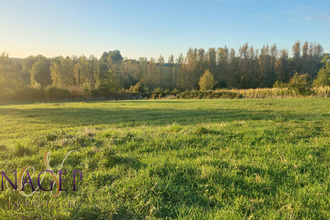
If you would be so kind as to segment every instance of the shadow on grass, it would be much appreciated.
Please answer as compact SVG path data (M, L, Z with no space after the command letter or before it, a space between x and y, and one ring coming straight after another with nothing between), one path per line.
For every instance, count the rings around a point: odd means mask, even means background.
M217 122L245 121L250 120L269 120L278 121L301 120L315 120L316 117L319 120L326 119L326 115L312 114L295 114L288 112L279 112L268 110L261 111L257 110L252 111L236 109L176 109L172 108L164 109L150 109L138 108L134 109L116 108L112 109L90 108L76 108L62 108L58 109L54 108L46 108L24 109L6 108L0 109L0 115L11 117L21 118L23 120L26 118L31 121L37 123L45 123L62 125L75 126L83 125L84 126L93 126L105 124L110 124L114 125L121 124L132 126L149 125L158 126L167 125L175 123L182 125L189 125L198 123Z

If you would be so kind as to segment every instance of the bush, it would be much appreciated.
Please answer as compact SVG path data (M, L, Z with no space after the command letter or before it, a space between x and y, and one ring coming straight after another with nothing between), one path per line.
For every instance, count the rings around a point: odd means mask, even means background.
M45 92L43 88L26 87L19 91L14 94L13 97L14 100L20 100L18 101L25 100L23 101L40 100L44 100L45 98Z
M195 98L202 99L228 99L239 98L243 98L243 97L240 93L228 91L203 91L205 92L201 91L194 90L192 91L185 91L178 94L177 95L176 97L178 98L185 99L191 99Z
M273 88L287 88L288 87L287 83L285 83L281 81L278 81L278 80L274 83Z
M143 83L139 82L135 85L130 87L130 91L134 93L144 93L145 91Z
M180 92L175 88L174 88L171 93L174 95L178 94Z
M159 87L157 87L157 88L153 90L153 94L159 94L163 92L163 89Z
M297 72L291 79L288 85L290 89L291 89L297 93L301 95L307 95L311 93L311 83L307 74L303 74L299 75Z
M69 91L65 89L58 88L54 86L48 86L45 90L45 95L48 100L60 100L67 99L71 98L71 95Z

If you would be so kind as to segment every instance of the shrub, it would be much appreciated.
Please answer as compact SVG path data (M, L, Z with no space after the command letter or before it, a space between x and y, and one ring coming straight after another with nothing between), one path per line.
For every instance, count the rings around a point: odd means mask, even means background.
M109 88L105 85L100 85L97 89L91 90L91 95L94 97L107 97L109 93Z
M303 74L299 75L297 72L291 79L288 85L290 89L291 89L297 93L301 95L307 95L311 93L311 83L307 74Z
M178 94L180 92L175 88L174 88L171 93L174 95Z
M139 82L135 85L130 87L130 91L134 93L144 93L145 91L143 83Z
M69 91L65 89L58 88L54 86L48 86L45 90L45 95L48 100L56 100L67 99L71 97L71 95Z
M153 90L153 94L159 94L163 92L163 89L159 87L157 87L157 88Z
M19 91L14 94L13 97L14 100L28 100L26 101L35 100L44 100L45 98L45 92L43 88L26 87Z
M278 81L278 80L274 83L273 88L287 88L288 87L287 83L285 83L281 81Z
M200 91L194 90L192 91L185 91L178 94L177 95L176 97L178 98L187 99L195 98L202 99L208 99L221 98L228 99L239 98L243 98L243 97L240 93L236 92L231 92L230 90L222 91Z

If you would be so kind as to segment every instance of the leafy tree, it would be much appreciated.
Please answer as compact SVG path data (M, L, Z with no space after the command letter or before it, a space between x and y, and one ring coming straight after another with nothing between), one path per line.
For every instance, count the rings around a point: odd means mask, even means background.
M259 59L260 71L261 72L260 79L262 79L261 86L262 87L271 87L274 83L276 80L275 70L274 67L276 62L277 54L277 49L276 45L273 45L270 49L268 44L261 49L261 54Z
M27 84L31 84L31 76L30 74L33 64L37 61L42 57L44 56L40 55L37 55L39 56L29 56L26 58L22 60L21 65L22 63L21 69L21 73L24 79L24 80Z
M16 92L24 87L24 83L19 74L18 75L19 71L15 65L10 59L8 53L4 52L3 51L0 55L0 97L3 96L7 96L12 94Z
M123 60L123 58L119 50L113 50L115 51L110 51L108 52L108 56L111 58L112 62L119 62Z
M122 85L125 89L129 89L131 87L129 86L135 85L138 81L139 77L140 73L139 75L140 68L138 62L130 59L131 60L126 60L122 62L119 68L122 76Z
M289 79L289 61L288 54L287 50L281 50L280 53L281 54L279 58L275 62L275 72L277 80L281 81L282 82L287 82Z
M118 90L122 88L122 84L123 80L121 79L121 75L115 71L109 70L109 73L108 78L106 82L107 85L109 89L109 91L113 92L117 92Z
M101 62L109 64L108 65L109 68L111 64L114 63L122 61L123 59L119 50L113 50L115 51L104 52L101 57L100 60Z
M107 80L108 76L108 69L109 71L107 64L105 62L101 61L100 60L97 66L97 70L94 76L96 84L96 88L98 88Z
M330 86L330 62L327 62L326 66L320 69L317 75L317 78L314 80L313 85L314 86Z
M218 70L214 73L215 75L215 79L219 82L222 77L222 80L227 82L228 83L229 83L230 77L229 71L227 71L227 69L229 65L228 60L229 62L229 52L227 47L223 47L225 48L219 48L217 51L217 57L216 64L218 61L218 64L216 68Z
M301 54L300 41L296 41L294 45L292 47L293 57L292 61L293 67L293 71L297 73L301 73L302 66L301 59Z
M310 68L311 70L310 65L310 57L308 53L308 49L309 45L307 41L306 41L303 46L302 48L301 67L301 72L304 73L309 73L310 75Z
M75 84L74 65L74 64L73 60L69 57L65 58L61 56L61 57L54 58L51 63L50 71L51 71L52 84L57 87L67 89L71 86L74 86Z
M228 78L227 84L229 88L234 88L232 87L239 88L241 79L240 80L239 69L239 58L235 56L236 52L233 48L231 48L228 60L228 67L227 69L229 77Z
M213 89L213 88L216 83L214 79L214 77L212 73L207 69L204 73L202 77L201 77L199 82L200 90L209 90Z
M210 71L214 73L216 73L217 68L216 63L216 52L215 48L209 48L207 55L208 66Z
M39 85L43 87L45 87L51 84L52 82L50 72L50 62L48 58L41 56L42 57L38 57L38 59L32 66L31 71L30 69L31 81L31 85Z
M74 73L76 82L76 86L77 85L81 87L85 87L89 89L93 89L95 84L94 76L94 72L96 68L96 63L97 61L95 57L90 57L89 59L84 56L81 56L77 61L77 62L74 67Z
M322 68L323 64L322 63L323 51L324 53L323 47L319 44L315 44L311 43L309 46L309 74L313 80L315 78L320 68Z

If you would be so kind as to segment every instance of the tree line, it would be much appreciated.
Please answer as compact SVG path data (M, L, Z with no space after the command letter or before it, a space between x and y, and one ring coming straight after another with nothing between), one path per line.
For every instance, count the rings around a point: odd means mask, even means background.
M256 49L247 43L241 46L238 51L226 47L203 49L190 48L185 55L181 54L176 59L172 54L166 62L164 57L154 58L142 58L138 60L123 58L120 51L116 50L103 53L99 59L94 56L66 57L61 56L50 58L40 55L20 59L10 58L7 52L3 52L0 57L0 95L4 96L12 94L26 87L45 88L50 86L79 93L87 93L93 90L101 90L107 92L114 92L129 91L136 92L151 91L157 88L182 91L187 90L202 89L201 80L208 85L212 85L212 88L234 88L238 89L257 88L271 88L274 84L287 83L296 74L305 74L311 80L317 78L318 72L329 67L329 54L325 54L320 44L306 42L302 44L298 40L292 47L292 57L286 49L278 49L276 45L265 45L260 49ZM328 68L325 72L325 82L320 82L329 85ZM207 71L207 76L202 77ZM213 79L210 83L208 79Z

